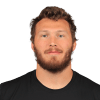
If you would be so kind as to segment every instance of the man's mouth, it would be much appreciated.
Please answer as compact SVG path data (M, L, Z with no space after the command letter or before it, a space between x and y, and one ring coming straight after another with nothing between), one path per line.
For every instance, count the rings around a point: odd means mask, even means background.
M52 50L47 52L50 53L48 52L56 53L60 53L60 51Z
M60 52L56 51L51 51L47 53L51 54L60 54Z

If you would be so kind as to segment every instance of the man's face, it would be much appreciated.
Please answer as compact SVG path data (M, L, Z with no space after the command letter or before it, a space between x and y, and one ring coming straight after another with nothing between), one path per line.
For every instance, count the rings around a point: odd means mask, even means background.
M59 19L58 21L51 20L47 18L45 18L41 20L36 24L36 28L35 35L34 44L32 44L32 48L34 51L36 59L37 57L37 62L39 65L39 66L48 71L52 73L56 73L61 72L71 64L71 57L72 51L74 51L76 45L76 41L73 46L72 43L72 39L70 30L69 25L67 21L63 19ZM56 51L60 53L53 53L54 52ZM52 53L48 53L51 52L52 52Z

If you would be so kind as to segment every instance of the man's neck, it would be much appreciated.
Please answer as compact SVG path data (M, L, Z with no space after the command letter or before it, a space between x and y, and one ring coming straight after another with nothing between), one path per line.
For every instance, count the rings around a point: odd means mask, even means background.
M63 71L63 72L55 74L53 74L49 72L48 71L43 69L39 66L37 67L36 72L36 76L39 81L45 86L51 89L59 89L64 87L71 81L73 74L73 72L71 68L71 65L69 66L64 70Z

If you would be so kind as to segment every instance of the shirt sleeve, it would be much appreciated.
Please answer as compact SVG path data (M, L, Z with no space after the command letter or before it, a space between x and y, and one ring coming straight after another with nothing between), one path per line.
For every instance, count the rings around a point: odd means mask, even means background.
M95 100L100 100L100 85L98 85L94 88L94 92Z

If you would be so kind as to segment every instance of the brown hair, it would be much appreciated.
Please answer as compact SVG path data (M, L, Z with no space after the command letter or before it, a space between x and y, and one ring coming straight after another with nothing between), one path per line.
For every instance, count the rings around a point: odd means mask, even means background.
M72 37L72 43L74 43L74 42L79 40L77 39L76 39L75 35L76 29L76 25L75 27L74 21L71 17L71 15L66 12L65 11L64 9L53 6L51 7L47 7L42 10L39 16L34 19L33 18L30 24L31 28L31 38L30 39L33 44L34 44L35 33L35 29L36 25L40 20L44 18L48 18L56 21L59 19L65 19L69 24L70 29Z

